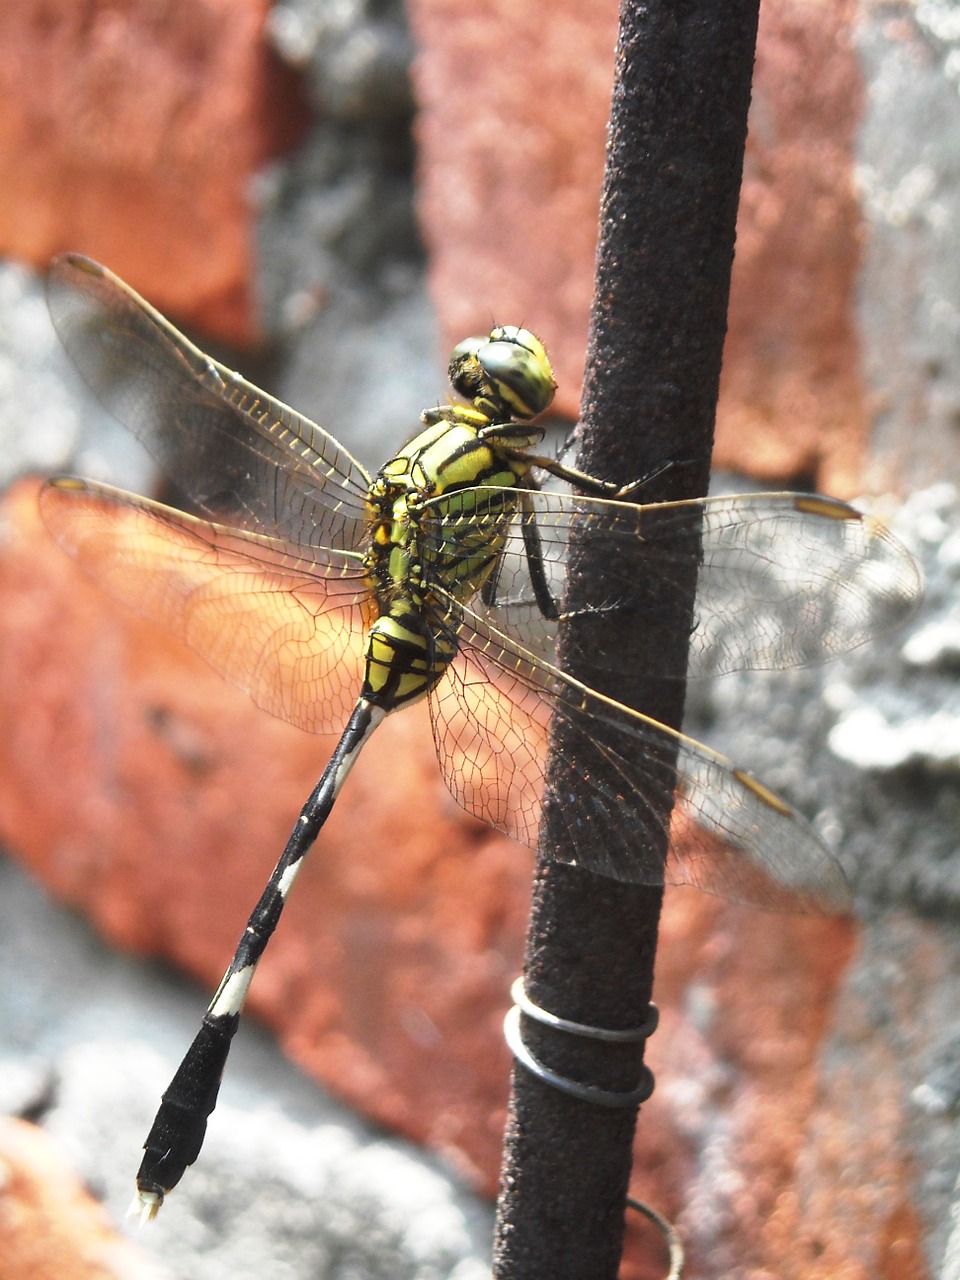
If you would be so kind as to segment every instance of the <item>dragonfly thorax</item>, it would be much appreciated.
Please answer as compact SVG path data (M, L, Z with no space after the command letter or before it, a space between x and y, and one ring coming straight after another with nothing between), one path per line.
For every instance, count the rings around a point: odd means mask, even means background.
M510 457L497 431L491 434L490 423L477 424L469 412L462 412L455 407L445 406L450 416L431 423L380 469L371 489L371 500L377 507L410 498L425 500L477 485L513 486L528 472L530 464L526 459ZM531 433L525 423L523 435L524 441ZM511 436L509 448L523 447L515 445Z
M379 616L371 629L367 647L364 696L390 709L425 696L441 677L456 651L455 639L444 626L443 592L465 602L477 593L492 570L502 548L506 523L517 505L512 495L532 466L512 440L505 444L483 414L469 407L445 406L432 412L428 425L379 470L367 494L373 517L366 561L374 589ZM524 423L523 439L530 435L530 427Z

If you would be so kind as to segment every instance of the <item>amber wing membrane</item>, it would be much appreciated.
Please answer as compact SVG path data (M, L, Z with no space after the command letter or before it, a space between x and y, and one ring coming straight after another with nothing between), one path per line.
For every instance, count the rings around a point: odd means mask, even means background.
M690 635L689 677L699 677L743 670L779 670L818 664L852 650L905 621L920 599L921 583L916 564L904 547L878 521L837 500L791 493L737 495L645 506L552 492L535 492L511 520L493 600L473 606L490 624L537 655L552 661L555 626L545 623L533 590L521 524L535 520L545 574L555 599L561 600L570 540L589 544L599 570L591 584L591 613L628 615L642 604L644 629L653 635L647 651L655 653ZM692 635L687 612L674 604L673 583L699 563ZM453 542L458 534L476 537L485 516L482 508L449 516L444 537ZM618 670L623 651L605 652L603 638L591 636L588 660L597 669Z
M777 909L839 912L849 905L849 889L840 865L795 811L718 753L587 688L531 655L478 615L447 598L445 623L457 636L458 654L429 700L434 736L445 779L455 797L469 812L534 848L537 842L551 729L563 721L600 752L602 766L584 774L573 759L553 758L559 776L571 771L577 776L577 804L554 803L569 861L606 876L631 883L691 885L731 901ZM665 812L662 801L673 789L674 812Z
M370 586L358 556L314 547L309 554L284 540L217 525L123 491L85 481L62 479L45 484L40 499L42 518L54 536L90 576L115 597L179 635L229 681L248 692L265 710L311 732L339 732L356 700L363 672L363 638L372 606Z
M305 547L328 545L356 551L364 542L368 517L366 495L371 480L364 469L332 435L207 356L119 278L89 259L70 254L54 260L46 285L49 310L63 346L98 399L145 444L164 472L199 512L219 522L271 535Z

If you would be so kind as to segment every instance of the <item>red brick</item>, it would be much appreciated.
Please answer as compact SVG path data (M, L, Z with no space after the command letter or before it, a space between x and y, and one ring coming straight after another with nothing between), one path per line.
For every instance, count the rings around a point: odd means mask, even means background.
M86 1192L49 1137L35 1126L6 1117L0 1117L0 1165L3 1171L3 1185L0 1197L0 1255L4 1280L119 1280L142 1272L147 1260L135 1244L120 1237L111 1227L105 1210Z
M260 166L299 135L307 118L293 77L271 57L262 35L268 0L200 0L192 4L155 6L147 0L70 0L5 0L0 13L0 252L44 268L57 251L80 251L105 262L165 311L226 340L244 344L255 337L252 289L254 233L249 183Z
M502 0L477 8L443 0L414 0L410 11L422 50L414 68L419 101L420 208L431 259L432 292L449 341L496 323L525 323L546 341L560 381L557 410L577 417L593 280L597 223L618 7L614 0L588 6L569 0L553 4L548 22L539 9ZM845 495L856 489L866 432L866 396L858 361L856 298L861 218L853 187L854 150L863 94L851 40L856 8L849 0L823 7L791 0L763 3L717 435L715 462L767 480L817 477L822 488Z

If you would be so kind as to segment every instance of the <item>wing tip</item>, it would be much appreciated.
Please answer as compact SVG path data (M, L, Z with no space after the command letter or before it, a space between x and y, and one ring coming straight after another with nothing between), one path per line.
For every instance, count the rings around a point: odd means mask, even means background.
M49 478L45 481L44 488L62 492L90 492L90 486L88 482L82 478L70 475L57 475Z
M68 251L63 253L55 255L51 261L51 268L60 269L69 268L74 271L97 277L105 276L105 268L93 259L76 252Z

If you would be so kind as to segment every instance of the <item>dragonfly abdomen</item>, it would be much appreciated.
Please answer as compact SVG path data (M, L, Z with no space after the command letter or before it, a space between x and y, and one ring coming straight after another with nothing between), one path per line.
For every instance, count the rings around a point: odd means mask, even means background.
M456 652L455 643L442 633L437 633L428 626L424 609L410 599L396 600L390 611L381 615L372 625L368 637L362 698L387 710L393 710L426 696L441 678Z

